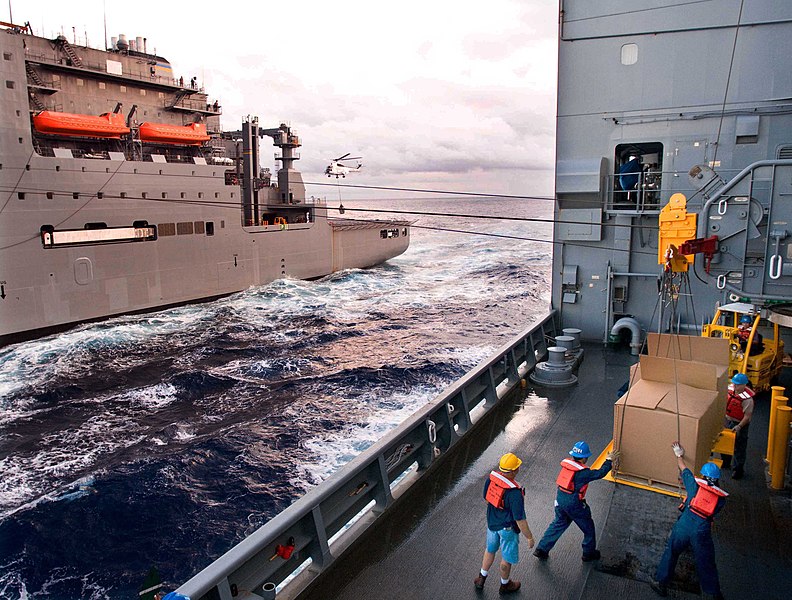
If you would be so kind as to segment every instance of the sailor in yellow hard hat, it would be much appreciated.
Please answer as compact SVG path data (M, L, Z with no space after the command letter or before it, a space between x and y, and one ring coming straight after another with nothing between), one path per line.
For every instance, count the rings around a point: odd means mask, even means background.
M486 547L480 573L473 582L477 590L483 589L489 570L495 559L496 552L500 549L501 553L500 574L500 586L499 590L501 594L515 592L520 589L520 582L510 579L511 566L519 561L518 543L520 531L526 537L530 549L534 544L534 539L526 519L524 504L524 490L514 481L522 462L514 453L507 453L500 458L498 471L493 470L484 484L484 497L487 502L487 530Z

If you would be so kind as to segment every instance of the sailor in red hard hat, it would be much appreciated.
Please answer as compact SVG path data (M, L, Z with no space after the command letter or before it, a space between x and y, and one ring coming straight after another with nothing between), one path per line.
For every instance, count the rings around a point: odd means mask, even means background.
M511 567L519 561L518 549L520 531L526 537L530 549L534 544L534 539L526 519L524 504L524 490L516 483L515 478L522 462L515 454L507 453L500 458L498 470L491 472L484 485L484 497L487 502L487 530L486 547L480 573L473 582L477 591L483 588L490 569L495 559L496 552L500 549L501 553L499 593L504 594L520 590L521 582L510 579Z
M683 460L684 450L676 441L672 446L686 491L687 496L680 508L682 512L673 528L655 576L656 580L650 584L652 589L661 596L667 596L667 587L673 576L679 555L688 547L692 548L703 597L715 600L722 598L714 555L714 546L711 533L711 524L714 518L722 509L728 494L719 487L720 468L712 462L705 463L701 469L702 478L696 478Z
M570 457L561 461L561 470L555 483L558 487L555 505L555 520L548 526L533 555L542 560L548 559L550 550L573 521L584 533L582 560L587 562L599 559L601 554L596 548L596 539L595 528L590 509L585 500L586 491L590 482L605 477L611 469L614 461L618 459L618 451L611 452L600 469L592 470L585 465L592 453L586 441L578 441L569 453Z
M737 373L732 377L727 394L726 421L725 425L735 433L735 442L733 459L731 463L733 479L740 479L744 474L744 468L746 456L749 426L754 408L754 400L755 392L748 387L749 379L745 373ZM730 461L724 456L723 468L728 468Z

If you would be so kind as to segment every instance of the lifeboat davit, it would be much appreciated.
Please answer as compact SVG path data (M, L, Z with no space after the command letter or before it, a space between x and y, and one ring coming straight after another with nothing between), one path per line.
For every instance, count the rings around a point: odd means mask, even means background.
M193 123L186 126L182 126L158 123L144 122L139 126L139 132L141 141L165 144L199 146L211 138L206 132L206 126L202 123Z
M46 111L42 111L33 116L34 129L41 133L68 136L91 137L120 139L121 135L127 134L131 131L126 125L124 116L119 113L105 113L99 116Z

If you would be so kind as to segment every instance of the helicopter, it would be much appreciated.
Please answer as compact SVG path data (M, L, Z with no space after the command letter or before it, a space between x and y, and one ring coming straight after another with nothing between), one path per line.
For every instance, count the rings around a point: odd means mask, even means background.
M346 174L360 171L362 164L360 161L355 168L343 165L340 161L345 160L361 160L363 157L350 157L351 152L346 154L330 161L332 163L326 167L325 173L328 177L332 177L333 175L337 178L346 176Z

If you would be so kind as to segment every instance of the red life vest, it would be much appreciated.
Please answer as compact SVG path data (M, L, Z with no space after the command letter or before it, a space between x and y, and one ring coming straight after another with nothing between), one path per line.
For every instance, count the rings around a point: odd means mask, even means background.
M562 468L557 478L556 483L560 490L569 494L574 494L574 474L580 471L588 469L588 467L569 458L565 458L560 463ZM584 501L588 485L586 483L578 492L579 499Z
M728 496L728 493L716 486L709 484L706 480L697 478L695 480L698 485L698 489L691 501L689 505L692 512L706 519L711 519L714 514L719 498Z
M750 399L756 394L748 388L739 394L734 393L733 385L729 385L726 412L726 416L730 419L741 422L745 415L742 404L742 401Z
M505 509L504 497L507 490L512 489L520 489L519 485L514 481L495 471L491 471L489 478L489 484L485 498L487 502L496 508L501 509Z

